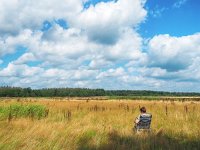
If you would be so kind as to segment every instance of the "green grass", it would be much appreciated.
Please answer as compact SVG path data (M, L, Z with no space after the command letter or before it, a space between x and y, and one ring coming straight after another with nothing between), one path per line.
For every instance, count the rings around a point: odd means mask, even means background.
M9 106L0 106L0 120L4 120L6 119L10 120L16 118L14 119L19 118L26 118L39 119L44 118L47 114L47 108L45 106L41 105L31 105L33 104L26 105L16 104L12 104Z

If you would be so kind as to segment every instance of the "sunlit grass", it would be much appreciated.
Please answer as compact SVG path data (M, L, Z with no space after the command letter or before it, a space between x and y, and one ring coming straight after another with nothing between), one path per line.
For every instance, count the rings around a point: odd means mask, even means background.
M200 104L197 102L182 102L144 101L122 101L118 100L108 101L80 101L64 99L39 99L37 100L28 98L30 99L6 100L2 100L0 103L0 108L8 108L11 106L19 106L23 107L32 106L42 106L50 112L39 120L35 118L33 119L25 115L24 117L13 118L9 121L3 118L0 122L0 149L67 149L71 150L80 149L128 149L200 149ZM151 125L152 131L150 135L136 135L132 130L134 118L139 114L139 107L145 106L149 112L153 115L152 126Z

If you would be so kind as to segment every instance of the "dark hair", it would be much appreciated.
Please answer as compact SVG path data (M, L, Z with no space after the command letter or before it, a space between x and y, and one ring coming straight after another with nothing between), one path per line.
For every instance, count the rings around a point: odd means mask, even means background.
M146 108L145 107L141 107L140 109L141 113L146 113Z

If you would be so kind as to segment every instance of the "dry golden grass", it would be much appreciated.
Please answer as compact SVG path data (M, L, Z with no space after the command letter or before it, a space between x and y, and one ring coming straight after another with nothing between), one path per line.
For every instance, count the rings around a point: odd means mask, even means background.
M159 101L130 101L126 100L122 101L118 100L101 101L91 100L71 100L59 98L51 99L46 99L42 98L38 99L30 98L24 99L8 99L0 101L0 106L8 106L16 103L24 105L31 104L38 104L45 105L49 110L48 117L40 120L36 119L32 120L28 118L19 118L13 119L9 122L6 120L0 120L0 149L7 150L16 149L25 150L29 149L33 150L38 149L44 150L51 149L83 150L102 149L108 150L117 149L125 149L123 150L133 149L200 149L200 104L197 102L175 102L171 101L167 102ZM139 107L145 106L149 112L153 115L152 125L151 126L152 130L151 134L145 135L137 135L132 130L134 118L139 114Z

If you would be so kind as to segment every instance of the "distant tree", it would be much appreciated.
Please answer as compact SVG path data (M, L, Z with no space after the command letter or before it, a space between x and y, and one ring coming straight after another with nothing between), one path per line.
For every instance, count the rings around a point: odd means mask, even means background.
M0 87L0 97L76 97L74 96L80 97L99 96L145 96L200 96L200 93L196 93L170 92L156 91L136 90L111 90L97 89L77 88L51 88L39 89L23 88L17 87L13 87L3 86L5 87Z

